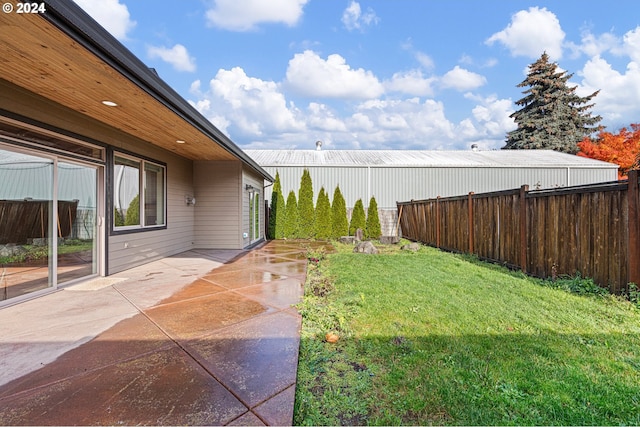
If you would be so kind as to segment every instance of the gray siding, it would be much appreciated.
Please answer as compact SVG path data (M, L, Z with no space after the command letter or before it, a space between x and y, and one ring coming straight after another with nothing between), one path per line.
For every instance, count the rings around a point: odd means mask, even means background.
M180 157L151 145L132 140L122 144L127 150L167 164L167 228L163 230L158 230L110 236L108 252L108 275L144 264L152 260L177 254L194 248L194 210L192 206L187 206L185 202L185 194L194 194L193 175L193 165L191 161Z
M194 161L194 178L196 203L195 207L195 246L199 248L228 249L239 249L243 247L241 223L239 219L242 214L241 191L242 177L242 165L240 161Z

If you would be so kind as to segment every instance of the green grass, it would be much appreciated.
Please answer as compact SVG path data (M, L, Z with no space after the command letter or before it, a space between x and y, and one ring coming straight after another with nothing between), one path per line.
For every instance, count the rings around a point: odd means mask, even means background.
M634 305L611 296L573 294L499 267L424 247L417 253L392 251L377 255L353 254L340 246L338 252L310 265L304 300L299 307L303 318L294 421L296 425L426 425L430 424L471 425L640 425L640 311ZM325 332L336 331L341 339L333 345L324 341Z
M21 245L25 251L25 252L19 255L4 257L0 257L0 265L7 265L35 261L45 259L49 256L49 250L48 246ZM65 241L63 244L58 245L58 254L68 254L91 250L93 246L92 241L88 240L74 240Z

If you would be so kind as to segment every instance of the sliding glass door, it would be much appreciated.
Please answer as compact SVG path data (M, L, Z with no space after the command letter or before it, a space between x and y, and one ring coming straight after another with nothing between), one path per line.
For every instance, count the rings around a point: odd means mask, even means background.
M97 199L98 169L94 166L62 162L58 162L57 170L58 198L58 214L57 223L58 227L57 266L57 284L60 284L97 273Z
M54 286L54 242L53 237L55 229L53 206L53 186L55 166L53 159L25 153L6 150L0 147L0 301L24 295Z
M99 184L101 180L101 167L87 163L64 160L55 155L42 154L34 150L20 149L0 144L0 301L20 297L49 288L55 288L64 283L98 273L100 233L97 228L100 206Z

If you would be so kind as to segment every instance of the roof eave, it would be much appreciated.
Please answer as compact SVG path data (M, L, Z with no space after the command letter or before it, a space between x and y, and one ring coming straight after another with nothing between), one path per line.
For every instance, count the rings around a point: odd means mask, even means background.
M108 32L94 21L89 15L72 1L66 0L48 0L47 13L42 16L61 30L73 40L87 49L163 105L251 168L266 180L271 182L275 179L245 153L234 143L157 75Z

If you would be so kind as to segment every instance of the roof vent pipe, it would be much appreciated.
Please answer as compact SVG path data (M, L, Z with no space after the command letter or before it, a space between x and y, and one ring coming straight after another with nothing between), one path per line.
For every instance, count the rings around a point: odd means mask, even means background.
M323 143L321 142L323 141L318 140L318 142L317 140L315 144L316 146L316 151L320 151Z
M471 150L475 152L479 151L479 149L478 144L472 144L471 146Z

